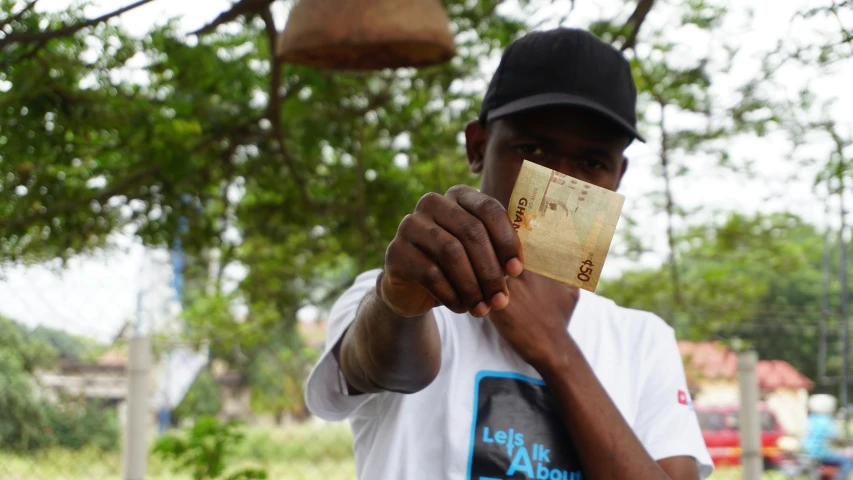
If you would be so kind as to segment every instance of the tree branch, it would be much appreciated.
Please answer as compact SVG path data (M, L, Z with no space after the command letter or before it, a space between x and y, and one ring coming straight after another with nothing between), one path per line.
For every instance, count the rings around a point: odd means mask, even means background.
M158 172L160 169L160 165L155 165L131 175L113 184L111 187L101 190L94 195L78 201L64 204L53 210L47 210L43 212L37 212L28 216L16 219L0 221L0 232L7 229L22 227L43 219L53 217L74 211L87 205L93 201L103 201L118 195L123 194L128 188ZM1 236L6 236L4 232Z
M622 52L635 47L640 29L652 7L655 1L656 0L638 0L638 3L634 11L622 29L623 32L628 32L625 37L625 41L621 47Z
M275 0L241 0L236 3L228 10L217 16L212 22L193 32L190 34L200 36L212 32L221 25L232 22L241 16L251 14L259 14L263 16L265 11L268 11L268 6Z
M24 14L33 9L38 0L32 0L19 12L1 21L0 22L0 29L4 28L10 24L22 18Z
M282 61L276 58L275 51L278 34L269 4L260 14L264 22L271 56L271 69L269 91L268 110L267 115L270 122L272 134L278 144L278 148L283 160L287 165L302 196L305 200L310 202L311 198L308 193L305 180L292 157L286 149L280 110L281 103L300 90L299 84L292 85L283 98L280 92L282 80L281 76Z
M52 39L70 36L83 29L100 24L112 18L149 3L154 0L140 0L132 4L101 16L99 17L63 27L55 30L43 31L35 33L28 32L15 34L11 33L0 40L0 47L4 47L16 43L24 43L37 42L44 43Z

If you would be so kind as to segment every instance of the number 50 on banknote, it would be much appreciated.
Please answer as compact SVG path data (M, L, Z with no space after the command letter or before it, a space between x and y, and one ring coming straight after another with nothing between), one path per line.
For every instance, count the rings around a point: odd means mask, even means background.
M520 171L508 207L509 215L522 243L525 269L559 281L591 291L595 291L624 203L624 196L525 160Z

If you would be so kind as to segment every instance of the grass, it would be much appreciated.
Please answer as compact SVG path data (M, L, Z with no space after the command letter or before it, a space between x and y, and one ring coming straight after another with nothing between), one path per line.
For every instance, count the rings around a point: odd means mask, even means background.
M252 466L266 469L271 480L355 480L355 470L352 454L350 433L346 424L319 424L309 423L285 428L257 427L246 428L246 439L235 451L233 467ZM121 480L121 452L101 452L94 449L75 451L64 449L53 449L38 455L23 456L0 452L0 480ZM175 473L170 466L152 455L149 459L147 480L192 480L188 475ZM722 468L715 472L710 480L742 480L740 468ZM763 477L768 480L783 479L778 473L768 472Z
M272 480L355 480L355 470L352 454L350 433L346 424L306 424L287 428L246 428L247 439L235 450L232 467L250 466L265 468ZM52 449L36 455L18 455L0 451L0 480L121 480L121 452L102 452L95 449L76 451L65 449ZM146 480L192 480L188 475L175 473L170 465L150 454Z

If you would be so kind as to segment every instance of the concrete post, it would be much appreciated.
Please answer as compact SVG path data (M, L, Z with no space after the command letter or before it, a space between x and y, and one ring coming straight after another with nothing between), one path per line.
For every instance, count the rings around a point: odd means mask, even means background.
M149 409L149 374L151 366L151 348L149 336L134 336L130 341L128 373L127 422L123 455L125 480L144 480L146 472L148 441L147 432Z
M759 413L759 389L756 371L758 360L757 352L749 351L738 354L738 375L740 391L740 415L739 420L741 455L744 480L760 480L763 473L763 459L761 449L761 429Z

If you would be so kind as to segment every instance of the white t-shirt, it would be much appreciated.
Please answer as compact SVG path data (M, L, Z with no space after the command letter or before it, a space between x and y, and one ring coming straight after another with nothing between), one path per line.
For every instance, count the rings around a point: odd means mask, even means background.
M442 307L434 311L442 342L442 364L437 378L425 390L409 395L388 392L347 396L345 382L331 350L354 319L358 304L375 285L378 269L358 276L353 286L333 305L328 321L326 350L307 381L306 400L311 413L330 421L350 419L358 478L366 480L459 480L540 479L581 480L581 466L552 398L548 395L539 374L516 354L488 320L454 312ZM654 460L683 455L696 457L703 480L713 470L687 390L682 361L672 329L654 314L620 307L611 301L583 290L568 329L614 403Z

